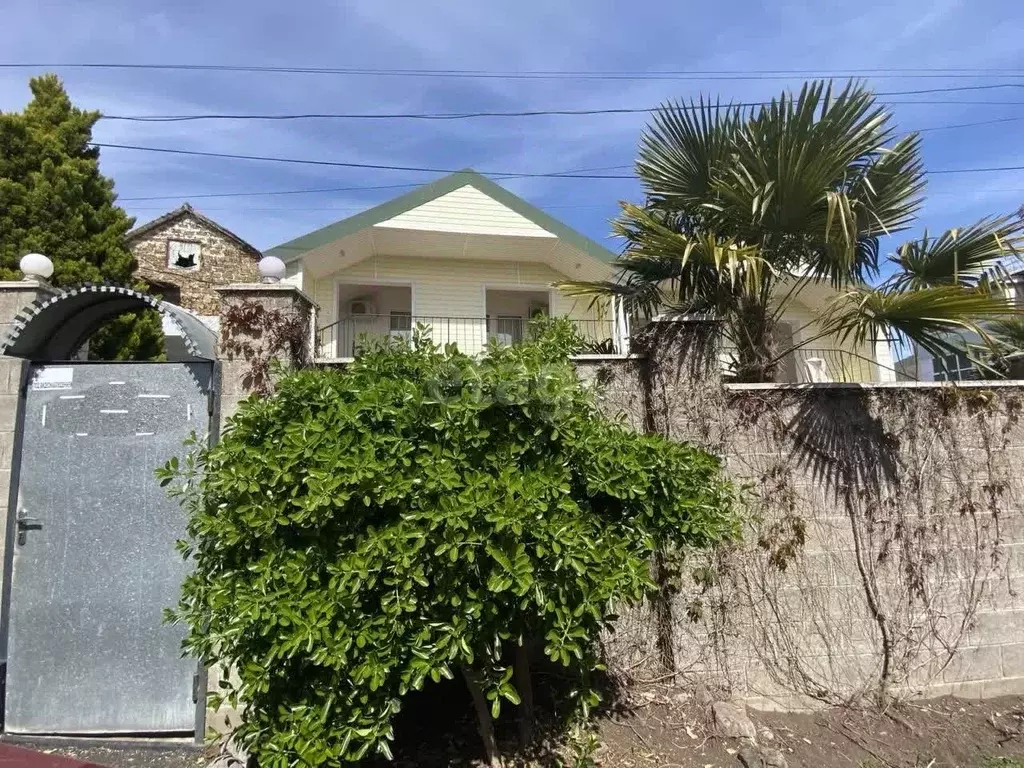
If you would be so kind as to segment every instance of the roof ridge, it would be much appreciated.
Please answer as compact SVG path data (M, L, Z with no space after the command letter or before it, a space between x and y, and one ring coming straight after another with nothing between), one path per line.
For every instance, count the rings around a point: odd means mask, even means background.
M194 208L189 202L185 201L181 206L135 228L124 235L125 242L130 242L161 226L184 216L190 216L229 239L251 255L258 259L262 257L261 251L233 232Z

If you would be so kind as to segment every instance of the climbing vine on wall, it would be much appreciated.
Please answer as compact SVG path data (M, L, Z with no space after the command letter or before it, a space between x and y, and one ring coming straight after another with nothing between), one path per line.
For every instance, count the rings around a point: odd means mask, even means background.
M743 544L726 544L709 553L690 553L677 567L680 579L669 626L679 657L676 680L712 675L715 685L750 694L783 692L832 704L885 704L933 684L972 640L978 617L1005 574L1008 510L1019 514L1009 448L1020 436L1021 397L1013 388L954 387L867 389L837 387L728 389L715 377L713 352L694 365L694 344L677 344L675 352L657 348L646 373L653 384L647 405L648 427L676 439L691 439L727 457L730 475L742 486L747 529ZM649 645L639 631L623 633L639 647L621 652L628 659L643 659L665 643L663 623L651 617Z
M310 329L308 317L296 311L269 308L258 302L244 301L226 307L221 316L221 343L223 351L246 362L248 366L241 381L246 389L262 396L269 395L273 388L274 361L282 361L294 368L305 368L310 362Z

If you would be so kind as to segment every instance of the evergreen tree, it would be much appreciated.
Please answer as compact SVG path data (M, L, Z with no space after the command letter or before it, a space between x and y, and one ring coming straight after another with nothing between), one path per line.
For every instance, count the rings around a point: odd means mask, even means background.
M104 281L132 284L136 263L123 238L134 222L117 204L113 182L99 172L99 150L90 146L92 129L101 114L74 107L57 75L49 74L30 80L33 99L22 113L0 113L0 279L19 279L18 260L28 252L44 253L55 263L52 281L57 287ZM154 359L162 353L162 335L159 315L153 311L115 318L90 339L90 357L102 359Z

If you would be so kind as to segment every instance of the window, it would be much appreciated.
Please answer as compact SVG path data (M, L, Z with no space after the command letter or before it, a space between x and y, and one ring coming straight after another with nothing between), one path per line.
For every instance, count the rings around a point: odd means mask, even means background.
M411 312L403 311L390 311L390 331L403 331L408 332L412 330L412 323Z
M180 305L181 301L181 292L180 287L170 284L153 283L150 288L151 292L162 300L171 304Z
M182 270L195 270L200 268L201 246L200 242L188 241L168 240L167 245L167 265L169 269Z
M935 381L954 381L969 380L978 378L978 372L973 363L962 353L956 353L933 358L934 364L933 377Z
M495 324L495 335L500 342L506 344L516 343L522 340L523 336L523 330L525 323L522 317L518 316L499 316Z

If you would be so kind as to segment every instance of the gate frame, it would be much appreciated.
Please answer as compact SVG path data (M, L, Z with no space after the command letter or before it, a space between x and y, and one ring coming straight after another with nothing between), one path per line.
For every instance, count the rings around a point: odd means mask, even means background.
M16 525L20 487L20 473L24 435L24 427L29 381L33 365L69 364L79 366L100 366L108 364L179 365L185 362L205 363L211 366L210 388L207 395L209 427L206 445L210 449L217 444L220 434L220 408L221 362L216 360L174 361L163 362L133 361L64 361L22 360L14 440L12 452L7 517L5 524L5 547L3 559L3 579L0 594L0 732L5 740L19 734L8 734L6 730L6 692L10 611L14 552L16 545ZM193 676L192 696L195 707L193 744L202 745L205 741L209 669L201 660L197 660L197 669ZM69 739L77 743L92 738L101 738L108 743L102 733L79 736L60 734L33 734L25 737L32 740L52 740ZM115 738L125 739L140 738L157 738L171 734L149 732L139 733L117 733Z
M13 560L16 545L18 504L27 394L32 366L49 364L102 365L106 363L130 364L134 361L86 361L66 359L78 339L88 338L106 319L128 311L154 309L177 327L183 339L188 357L168 363L202 362L211 364L208 400L208 447L216 446L221 428L221 396L224 373L217 352L217 336L196 314L146 293L124 285L86 283L76 288L58 289L41 279L27 275L23 281L0 281L0 330L6 331L0 345L0 359L6 364L18 363L20 367L13 429L7 515L4 524L3 582L0 591L0 733L5 739L19 735L6 733L6 694ZM201 745L205 739L209 669L197 660L197 670L193 677L193 698L196 708L194 723L194 742ZM69 738L77 743L88 736L44 736L40 738ZM158 733L122 735L155 737ZM60 336L60 342L50 346Z

